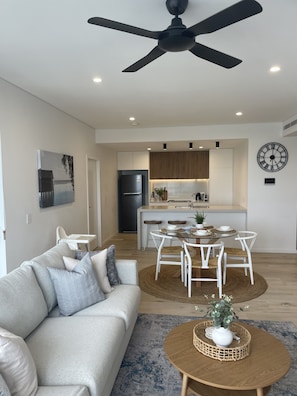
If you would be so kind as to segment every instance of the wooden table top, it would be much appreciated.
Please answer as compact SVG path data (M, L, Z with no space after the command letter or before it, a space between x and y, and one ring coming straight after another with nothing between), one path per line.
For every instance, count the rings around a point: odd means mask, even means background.
M290 356L288 351L284 345L272 335L256 327L240 322L251 334L251 342L250 355L242 360L231 362L222 362L205 356L198 351L193 345L193 328L198 321L191 321L176 327L168 334L165 340L164 345L165 352L169 360L181 373L186 375L191 379L200 383L218 388L232 390L248 390L268 387L283 377L288 371L290 367Z

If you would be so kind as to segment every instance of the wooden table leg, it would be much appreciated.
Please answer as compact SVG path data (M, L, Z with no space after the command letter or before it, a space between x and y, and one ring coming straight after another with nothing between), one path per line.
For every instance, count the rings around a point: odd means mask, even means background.
M188 381L188 377L185 373L184 375L183 373L182 384L181 396L185 396L187 395Z
M264 395L263 390L263 388L257 388L256 392L257 390L257 396L263 396Z

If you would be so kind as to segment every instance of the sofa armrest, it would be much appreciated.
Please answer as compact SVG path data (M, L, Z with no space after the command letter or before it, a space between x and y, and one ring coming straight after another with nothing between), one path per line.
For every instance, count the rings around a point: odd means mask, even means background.
M123 284L132 285L137 285L139 284L138 279L138 265L136 260L121 259L117 259L116 262L116 266L118 273L120 279Z

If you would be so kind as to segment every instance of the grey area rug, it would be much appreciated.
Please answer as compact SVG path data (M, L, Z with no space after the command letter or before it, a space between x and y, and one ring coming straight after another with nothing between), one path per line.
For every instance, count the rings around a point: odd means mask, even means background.
M180 324L197 319L197 317L188 317L165 315L139 314L136 325L120 369L111 396L180 396L181 390L181 377L177 370L170 364L165 355L163 344L166 336L171 329ZM282 342L287 348L291 357L291 366L290 370L285 377L271 387L268 396L297 396L297 327L291 322L261 321L248 320L243 322L256 326L270 333Z

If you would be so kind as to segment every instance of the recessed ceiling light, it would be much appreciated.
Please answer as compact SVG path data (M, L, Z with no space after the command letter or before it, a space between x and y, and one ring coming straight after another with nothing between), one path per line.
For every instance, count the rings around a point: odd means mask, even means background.
M94 77L93 80L94 83L101 83L102 81L103 80L99 77Z
M151 147L148 147L147 150L150 151L151 151Z
M240 111L238 112L236 112L236 116L242 116L244 114Z
M272 73L279 72L280 71L280 67L278 66L274 66L270 68L270 72L274 72Z
M132 116L130 117L129 118L130 121L135 121L135 117Z
M203 146L199 146L199 149L203 149L204 147Z

